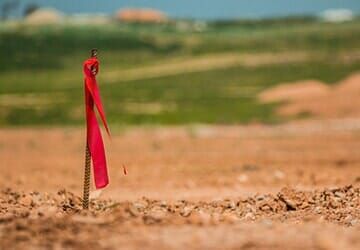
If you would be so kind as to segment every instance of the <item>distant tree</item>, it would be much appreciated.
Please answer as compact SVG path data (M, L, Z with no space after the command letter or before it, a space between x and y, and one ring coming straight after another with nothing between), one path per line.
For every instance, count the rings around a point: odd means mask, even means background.
M37 4L33 3L28 3L30 4L27 4L24 10L23 15L25 17L29 15L38 9L39 9L39 6Z
M19 0L5 0L0 6L0 15L2 20L3 20L7 19L12 11L16 9L19 5Z

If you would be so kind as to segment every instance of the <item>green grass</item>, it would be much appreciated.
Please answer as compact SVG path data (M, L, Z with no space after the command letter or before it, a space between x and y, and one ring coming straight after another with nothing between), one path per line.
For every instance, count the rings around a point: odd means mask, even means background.
M100 48L101 68L99 78L103 100L110 124L187 124L196 123L229 124L256 122L274 123L284 121L273 113L275 105L262 104L257 101L256 95L264 89L282 82L289 82L308 78L321 80L331 84L360 69L360 61L356 60L345 63L339 54L351 55L360 49L360 21L340 24L328 24L306 19L289 22L258 22L212 23L202 32L177 30L175 25L148 26L144 25L121 25L115 24L104 27L48 27L36 28L21 26L17 28L0 30L0 126L25 125L75 125L84 123L83 88L81 65L88 53L89 48L96 47ZM223 52L251 54L255 56L261 53L291 53L298 52L310 55L306 61L272 64L261 64L250 67L242 65L231 65L226 68L211 69L200 72L190 72L153 78L144 78L140 80L123 81L120 76L109 83L105 81L107 72L145 67L160 63L165 65L181 58L194 58L202 55L223 53Z

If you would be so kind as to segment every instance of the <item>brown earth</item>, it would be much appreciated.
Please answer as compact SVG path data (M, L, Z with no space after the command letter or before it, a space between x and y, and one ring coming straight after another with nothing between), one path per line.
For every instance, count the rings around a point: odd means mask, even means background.
M259 95L259 99L264 102L278 102L282 103L278 110L279 114L287 116L295 116L304 113L310 114L317 117L326 118L360 117L360 73L355 73L332 87L330 86L315 80L309 80L292 83L284 83L263 92Z
M77 128L0 129L0 249L232 249L360 249L360 153L360 119L344 119L339 120L304 121L275 126L252 125L248 126L204 126L157 128L133 128L115 131L111 141L106 141L110 171L111 183L102 193L93 192L90 212L81 210L81 196L84 153L84 132ZM123 175L122 164L127 167L128 175Z

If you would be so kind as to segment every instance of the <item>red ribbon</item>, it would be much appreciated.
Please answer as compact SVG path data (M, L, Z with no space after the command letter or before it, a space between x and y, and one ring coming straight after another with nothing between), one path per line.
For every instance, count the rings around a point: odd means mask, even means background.
M96 188L101 188L105 187L109 183L107 169L106 159L103 140L102 138L100 129L96 117L94 109L94 104L95 104L108 135L110 136L110 134L101 100L97 83L96 79L96 75L99 69L99 62L96 57L92 57L84 62L83 66L83 70L85 78L85 98L86 110L87 132L87 145L88 145L93 163L93 168L95 183Z

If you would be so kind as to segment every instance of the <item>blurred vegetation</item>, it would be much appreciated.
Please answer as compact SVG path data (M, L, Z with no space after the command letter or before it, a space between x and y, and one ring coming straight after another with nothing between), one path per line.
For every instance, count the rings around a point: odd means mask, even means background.
M0 125L37 125L84 124L83 103L82 62L88 55L89 48L96 47L100 50L101 69L99 77L103 99L109 119L111 124L168 124L213 123L229 124L255 122L279 123L282 119L273 114L274 105L265 105L258 102L255 96L261 91L275 84L309 78L313 78L332 83L359 69L360 61L356 57L360 49L360 21L341 23L322 23L312 18L303 17L268 20L250 21L227 21L207 23L200 22L180 21L162 25L124 24L113 23L101 26L67 25L34 27L23 25L11 27L0 26ZM180 61L185 62L211 55L218 55L219 60L228 54L252 56L260 62L252 65L233 63L225 67L211 67L191 72L180 69L178 73L142 77L143 69L155 65L170 65ZM291 57L295 53L306 54L306 59L284 63L278 62L266 64L261 62L261 55L278 53ZM126 70L138 70L139 76L133 79L122 79L121 73ZM120 72L115 76L111 76L110 72Z

